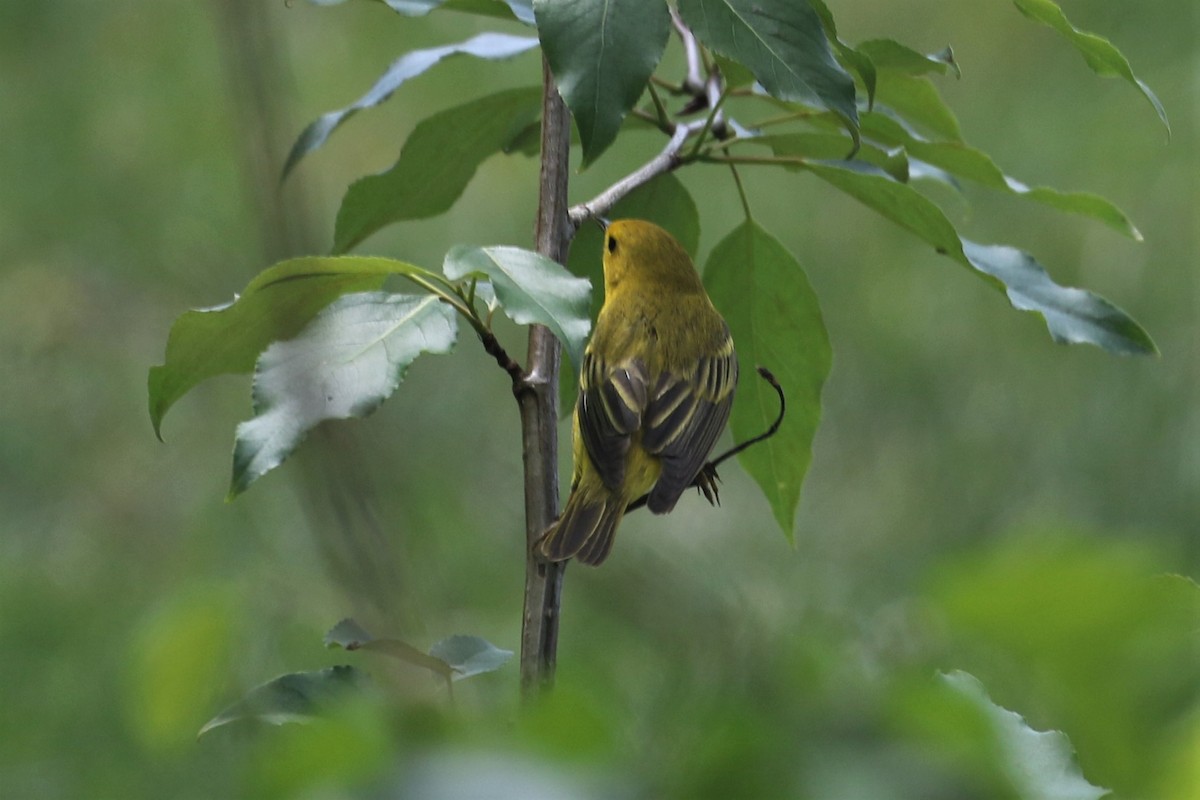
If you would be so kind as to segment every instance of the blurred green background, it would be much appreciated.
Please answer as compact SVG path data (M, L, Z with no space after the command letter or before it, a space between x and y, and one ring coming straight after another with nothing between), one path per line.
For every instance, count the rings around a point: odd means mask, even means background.
M338 202L349 181L392 164L409 129L431 112L486 93L539 80L536 55L499 65L452 59L346 125L277 192L275 180L290 142L317 114L351 103L401 52L519 26L446 12L409 20L375 5L236 0L172 3L5 0L0 15L0 798L337 797L364 785L387 797L540 796L906 798L1011 795L983 741L929 680L936 670L966 669L1035 728L1066 731L1088 779L1128 797L1200 798L1200 620L1188 576L1200 576L1200 281L1200 13L1193 0L1066 0L1073 22L1113 39L1169 110L1172 139L1130 85L1094 77L1075 51L1001 0L832 3L844 40L891 36L925 52L953 44L964 78L938 81L968 139L1023 182L1099 192L1123 207L1146 236L1138 245L1096 224L974 189L948 207L966 237L1029 248L1062 283L1090 287L1125 308L1155 336L1162 358L1133 360L1051 343L1038 316L1014 312L1000 294L881 219L810 178L745 172L757 218L798 255L819 295L836 356L792 548L746 475L727 468L720 510L692 499L669 518L631 517L603 570L568 570L556 700L518 715L516 664L463 685L454 708L427 677L321 647L321 634L344 615L423 647L451 633L476 633L509 650L518 647L524 557L517 418L505 378L465 332L453 357L420 359L395 397L369 419L318 432L297 457L231 504L224 504L234 423L249 416L248 378L224 378L199 387L170 413L157 443L146 415L146 368L160 362L171 320L187 308L224 302L274 259L328 249ZM280 673L353 661L399 687L389 713L363 708L328 726L195 738L199 726L250 687ZM490 159L450 214L390 228L358 248L435 267L453 243L530 245L537 164L520 156ZM741 216L727 172L696 167L680 175L701 208L703 257ZM575 182L572 199L583 200L662 146L656 133L634 132ZM504 340L521 353L520 331L508 327Z

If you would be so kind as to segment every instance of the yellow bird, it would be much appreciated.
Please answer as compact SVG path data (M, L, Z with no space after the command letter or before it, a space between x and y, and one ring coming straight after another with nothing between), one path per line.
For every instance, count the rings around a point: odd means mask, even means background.
M573 558L590 565L599 565L611 551L615 532L629 504L648 492L647 507L657 515L671 511L685 489L692 485L729 418L739 368L728 326L712 304L685 249L664 229L641 220L616 220L606 227L603 260L605 299L582 363L573 432L574 467L571 493L562 515L537 543L541 556L554 562Z

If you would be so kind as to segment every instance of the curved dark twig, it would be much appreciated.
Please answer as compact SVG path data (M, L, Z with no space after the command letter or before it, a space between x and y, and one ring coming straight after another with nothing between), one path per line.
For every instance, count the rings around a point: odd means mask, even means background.
M786 403L785 394L777 379L770 370L762 366L757 366L757 372L775 391L779 399L779 411L776 418L766 431L731 448L706 463L701 469L691 484L699 490L712 505L719 505L719 494L717 486L719 479L717 467L730 458L739 454L748 448L769 438L777 432L783 421L786 411ZM626 507L626 514L645 506L648 499L648 494L644 494Z

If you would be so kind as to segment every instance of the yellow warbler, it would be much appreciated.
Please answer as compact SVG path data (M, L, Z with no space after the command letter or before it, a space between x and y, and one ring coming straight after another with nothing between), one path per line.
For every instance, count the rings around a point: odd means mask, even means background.
M615 531L629 504L648 492L647 507L656 514L669 512L697 476L728 419L739 369L728 326L713 306L686 251L668 232L646 221L618 219L606 227L603 260L605 299L583 361L574 418L573 445L574 466L571 493L561 517L544 534L537 547L544 558L557 561L574 557L586 564L599 565L611 551Z

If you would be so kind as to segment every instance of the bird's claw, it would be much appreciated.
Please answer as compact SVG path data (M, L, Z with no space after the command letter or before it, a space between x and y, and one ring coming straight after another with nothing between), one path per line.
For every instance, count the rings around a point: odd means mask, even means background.
M711 463L707 463L700 471L697 475L695 480L695 484L697 488L711 505L719 506L720 502L718 485L720 479L716 469Z

